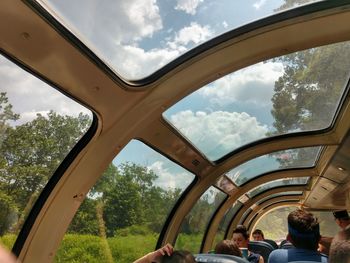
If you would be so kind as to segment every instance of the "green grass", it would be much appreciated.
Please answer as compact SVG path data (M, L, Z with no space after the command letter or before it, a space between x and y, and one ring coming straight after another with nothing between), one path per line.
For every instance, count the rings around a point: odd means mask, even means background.
M101 238L97 236L89 235L66 234L56 255L55 260L56 263L70 262L73 263L84 262L93 263L102 262L100 263L108 262L107 256L102 252L104 251ZM154 250L157 240L157 236L149 234L151 235L131 235L124 237L118 237L108 238L107 240L111 250L114 262L127 263L133 262L136 259Z

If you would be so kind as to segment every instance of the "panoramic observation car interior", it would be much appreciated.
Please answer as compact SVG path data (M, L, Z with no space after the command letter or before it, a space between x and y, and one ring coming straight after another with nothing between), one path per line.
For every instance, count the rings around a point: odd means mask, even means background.
M296 208L311 212L319 218L321 235L332 237L340 230L334 221L332 211L350 209L350 0L244 0L240 1L224 0L171 1L155 0L106 1L84 0L0 0L0 81L0 242L23 262L132 262L170 242L177 250L186 250L195 255L197 262L246 262L242 258L212 253L219 240L231 239L236 225L244 225L250 233L260 228L271 245L259 251L267 263L269 253L280 245L287 235L287 215ZM249 249L253 250L256 243L250 242Z

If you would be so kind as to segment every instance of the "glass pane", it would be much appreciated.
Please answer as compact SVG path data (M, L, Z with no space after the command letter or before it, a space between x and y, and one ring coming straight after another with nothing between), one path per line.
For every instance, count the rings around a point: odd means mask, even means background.
M242 69L225 76L205 86L181 100L163 113L164 118L169 122L209 159L214 161L243 146L261 139L274 136L305 131L319 130L329 127L333 119L340 100L349 78L350 59L350 42L344 42L310 49L283 56L256 64Z
M243 224L244 219L245 220L252 210L252 208L251 210L250 208L246 210L242 216L240 220L240 224Z
M270 199L282 196L301 195L304 193L301 191L287 191L289 192L285 192L277 193L273 194L259 200L257 203L259 205Z
M265 173L279 170L283 169L298 168L304 168L313 167L315 164L320 151L322 147L307 147L305 148L301 148L279 151L264 155L251 160L242 164L228 172L227 176L232 179L235 184L239 186L256 177Z
M297 178L288 178L271 181L267 183L260 185L259 186L254 188L247 193L250 199L261 193L267 190L278 187L282 186L301 185L305 185L308 183L309 177L301 177Z
M92 113L87 109L17 66L0 55L0 80L1 84L0 103L0 206L1 210L0 217L0 233L1 239L8 247L12 247L17 235L21 229L26 218L41 192L62 161L79 140L86 133L92 122Z
M281 0L271 0L267 1L261 0L238 1L226 0L196 0L192 1L184 0L168 1L142 0L106 0L102 1L90 0L40 0L42 4L61 20L65 26L73 32L103 60L122 76L128 79L139 79L148 76L172 60L204 42L234 28L285 9L296 7L306 3L317 2L314 0L293 1Z
M181 225L180 231L175 244L175 249L180 249L187 250L193 253L198 253L200 250L201 244L205 231L210 220L213 214L227 196L227 195L222 192L214 187L210 187L201 197L197 202L189 213L184 219Z
M275 241L279 244L282 240L285 240L288 232L288 229L287 218L290 212L295 211L297 208L293 206L291 207L284 207L278 208L269 212L263 216L262 216L255 227L255 229L260 229L263 231L265 239L271 239Z
M224 216L221 220L218 227L217 233L216 233L214 241L212 245L212 250L214 250L217 243L218 243L223 240L224 240L225 234L229 225L230 222L232 221L233 217L242 206L242 205L239 201L235 202L233 206L226 212Z
M160 232L169 213L182 193L194 179L195 176L139 141L133 140L119 153L106 170L100 179L90 191L74 218L56 256L56 262L72 262L74 258L78 262L118 262L128 263L155 249ZM78 249L75 244L81 244Z
M229 178L225 176L221 176L217 181L215 185L216 186L223 191L227 193L229 193L235 189L236 187L233 183Z

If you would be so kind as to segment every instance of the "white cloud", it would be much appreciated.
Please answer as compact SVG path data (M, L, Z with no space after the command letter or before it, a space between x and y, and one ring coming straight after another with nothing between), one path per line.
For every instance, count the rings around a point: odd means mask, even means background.
M263 105L267 105L271 104L271 98L274 92L274 83L283 73L283 64L275 62L269 62L265 63L261 63L245 68L219 79L198 91L201 95L210 99L211 103L218 104L222 106L236 101L247 102Z
M253 4L253 7L258 10L264 5L265 5L266 1L267 0L260 0L256 2Z
M204 0L177 0L177 4L175 8L177 10L181 10L189 14L194 15L196 14L196 10L198 6Z
M197 45L205 41L211 37L212 37L214 33L211 30L209 26L202 26L195 22L191 22L190 26L182 28L178 33L177 32L173 41L169 41L168 44L172 49L178 49L179 46L186 46L192 43Z
M192 180L193 178L189 175L190 174L185 172L175 173L171 172L169 168L166 167L166 164L160 161L157 161L147 167L148 169L153 171L154 173L158 175L158 177L156 181L155 182L156 185L164 189L175 188L183 188L188 186Z
M240 113L236 112L231 112L219 111L208 113L199 111L194 113L190 110L185 111L182 111L170 116L171 123L196 145L200 150L212 159L216 159L238 147L250 142L264 137L268 129L265 125L260 124L257 119L244 112Z
M223 21L222 24L225 29L228 28L228 23L225 21Z
M146 76L163 66L170 61L189 50L192 46L197 45L211 37L214 34L208 26L202 26L196 23L191 23L190 26L183 28L177 32L174 32L173 37L169 39L165 47L152 49L147 51L136 45L119 45L118 48L119 52L113 54L113 59L114 63L119 65L118 73L119 73L132 79L138 76Z
M45 115L51 110L63 115L77 116L80 112L89 113L89 110L72 100L50 86L39 80L23 70L16 65L8 61L4 58L0 56L0 70L1 88L1 92L6 92L9 102L13 107L13 112L21 114L21 119L14 123L16 124L20 124L34 119L38 113Z

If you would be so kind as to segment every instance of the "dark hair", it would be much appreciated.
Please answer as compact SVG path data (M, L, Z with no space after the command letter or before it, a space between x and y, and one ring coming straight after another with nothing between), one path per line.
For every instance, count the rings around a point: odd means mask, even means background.
M231 240L223 240L216 245L215 249L215 253L218 254L225 254L237 256L242 257L242 254L240 250L236 244Z
M319 224L317 218L313 214L300 209L292 212L288 215L288 230L291 241L295 247L300 248L312 250L317 250L318 246L318 243L320 239Z
M256 234L260 234L264 240L264 235L262 231L263 230L257 229L255 229L253 233L252 234L252 235Z
M249 239L249 233L247 231L246 227L243 225L239 225L235 228L237 229L234 229L233 234L242 234L242 235L246 240Z
M188 251L180 250L174 250L171 256L166 255L162 257L162 263L196 263L194 256Z

